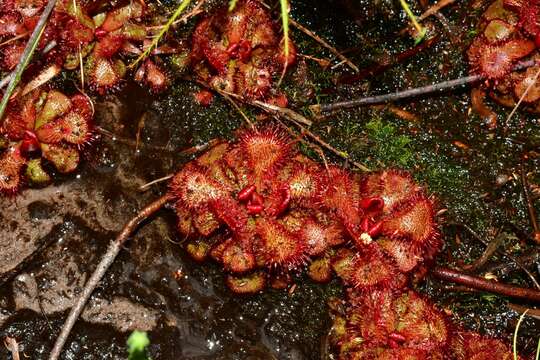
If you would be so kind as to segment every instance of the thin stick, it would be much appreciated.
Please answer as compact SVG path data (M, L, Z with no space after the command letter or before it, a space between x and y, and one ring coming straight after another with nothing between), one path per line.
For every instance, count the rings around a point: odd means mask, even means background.
M117 142L135 148L138 146L135 140L120 137L116 135L110 131L102 127L96 126L95 128L96 132L111 139L113 142ZM167 152L171 153L177 151L168 148L165 146L158 146L148 145L143 143L142 148L160 151Z
M529 300L529 301L540 302L540 291L507 284L498 283L479 277L469 275L452 269L440 267L436 267L431 270L431 274L440 279L462 285L479 290L496 294L501 295Z
M428 9L422 14L418 17L418 20L421 21L425 19L430 16L434 15L442 9L447 6L455 2L457 0L441 0L432 6Z
M316 115L320 115L323 112L327 112L344 109L386 103L413 97L449 90L453 88L478 82L485 79L484 75L477 74L465 77L417 88L387 94L368 97L347 101L339 102L331 104L323 104L311 105L310 108ZM517 64L513 69L513 71L521 70L538 64L534 59Z
M139 190L142 191L142 192L147 190L151 186L161 182L166 181L174 177L174 174L170 174L163 177L156 179L145 184L139 187Z
M523 261L515 257L504 250L498 249L497 252L504 257L508 258L519 268L527 274L535 286L540 290L540 285L533 274L529 271ZM490 246L488 242L478 235L478 233L472 229L472 228L465 224L459 223L448 223L448 225L453 225L462 227L468 231L475 239L483 244L487 247Z
M81 46L79 43L78 53L80 69L81 83L81 88L84 93L85 87L85 79L84 66L81 48Z
M310 106L310 109L316 114L338 110L378 104L381 104L432 93L448 90L456 87L478 82L483 79L483 75L473 75L461 78L426 86L393 93L362 98L354 100L339 102L331 104L319 104Z
M237 99L241 102L253 106L258 107L273 115L281 116L289 120L293 120L303 124L307 126L311 126L313 122L302 115L288 108L284 108L257 100L248 100L237 94L229 92L227 92L211 86L207 83L201 80L190 77L184 77L185 80L192 81L198 84L223 96L227 95L232 98Z
M509 123L511 119L521 104L528 93L536 83L540 75L540 68L535 75L534 79L533 80L528 86L520 98L517 104L516 104L507 118L505 122L505 129L507 129L509 125Z
M339 52L339 51L317 35L299 23L292 19L290 19L290 24L303 32L307 35L311 37L321 45L327 49L344 63L346 63L350 68L356 72L360 71L358 67L349 59Z
M294 121L301 123L307 126L311 126L313 122L302 115L288 108L285 108L274 105L257 100L253 101L249 102L250 103L267 111L267 112L276 113Z
M63 347L66 342L71 331L74 325L84 308L91 295L121 250L123 245L136 230L140 224L161 209L172 199L168 194L161 197L144 208L133 218L128 222L113 242L109 246L105 254L86 284L81 294L79 294L75 304L72 308L63 326L60 334L57 339L48 360L57 360L61 353Z
M1 43L0 42L0 47L2 47L10 43L25 37L28 36L29 33L27 31L26 33L20 34Z
M308 36L312 38L321 45L327 49L338 58L356 72L359 72L359 68L350 60L342 54L335 48L323 39L310 30L294 20L294 19L290 18L289 20L290 24ZM271 7L263 1L259 0L259 3L266 7L267 9L271 9Z
M191 11L183 16L179 19L175 21L174 21L172 25L177 25L181 23L187 23L187 20L204 12L204 9L202 9L202 5L204 4L206 0L201 0ZM148 30L158 30L162 29L164 25L158 25L156 26L151 26L145 28Z
M39 43L39 41L47 23L48 19L56 4L57 0L50 0L40 17L38 22L35 27L22 55L14 71L14 76L12 76L0 104L0 126L3 121L3 116L12 94L21 78L22 74L31 60L34 53Z
M238 105L228 94L224 93L222 93L222 95L240 114L252 129L254 129L254 124Z
M222 141L218 138L210 139L207 143L199 145L193 146L189 148L180 151L181 156L182 155L192 155L202 151L204 151L215 145L216 145Z

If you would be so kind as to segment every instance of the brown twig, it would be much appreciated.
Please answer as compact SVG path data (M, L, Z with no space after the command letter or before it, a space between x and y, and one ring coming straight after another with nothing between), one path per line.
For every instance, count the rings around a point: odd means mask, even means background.
M504 257L509 259L519 268L528 275L534 285L540 290L540 285L533 274L527 269L527 267L522 260L512 255L504 250L498 249L497 252ZM483 244L487 247L489 246L489 242L485 241L479 234L466 224L458 223L448 223L448 225L453 225L461 227L468 231L473 237L475 239Z
M195 154L199 152L204 151L207 149L216 145L222 141L218 138L215 138L210 140L206 143L199 145L193 146L184 150L180 151L180 154L185 155L190 155Z
M358 99L328 104L321 104L311 105L310 108L316 115L320 115L321 113L372 105L386 103L429 94L443 92L457 87L476 83L486 78L483 75L477 74L426 86L400 91L388 94L366 97ZM538 62L534 60L530 60L519 64L514 67L513 70L519 70L533 66Z
M431 274L439 279L451 282L475 289L500 295L529 300L529 301L540 302L540 291L532 289L506 284L499 283L482 278L466 274L452 269L440 267L436 267L431 270Z
M116 238L110 245L80 294L79 294L75 304L72 308L63 326L60 334L57 339L48 360L56 360L60 355L63 347L75 323L80 315L91 295L119 253L125 243L136 230L142 222L146 220L158 211L172 199L168 193L151 203L143 209L125 225L123 229Z
M421 21L425 19L430 16L434 15L445 7L455 2L455 0L441 0L432 6L428 9L422 14L418 17L418 20Z
M268 112L277 114L286 118L293 121L303 124L307 126L311 126L313 122L302 115L288 108L284 108L257 100L255 100L248 103L263 109Z
M96 132L109 138L113 141L127 145L137 149L139 145L143 145L140 147L147 149L159 151L172 153L177 151L176 150L170 149L165 146L156 146L144 144L137 144L137 141L120 137L116 135L110 131L104 128L97 126L95 128Z
M474 272L484 266L489 259L497 252L498 252L499 248L502 244L504 242L505 238L504 234L499 233L488 242L481 242L486 246L484 251L480 257L475 260L472 264L463 266L463 269L469 272Z
M221 94L240 114L251 128L253 129L254 128L254 124L253 123L240 107L228 94L224 93L222 94Z
M522 185L523 192L528 211L530 221L534 232L532 237L535 240L537 244L540 244L540 228L538 224L536 211L534 207L532 199L530 195L529 186L526 174L523 165L524 164L520 164L520 173Z
M316 41L321 45L327 49L344 63L346 63L350 68L356 72L359 72L359 68L349 59L342 54L335 48L328 43L313 32L299 23L292 19L290 19L290 24L306 34L312 38Z
M18 343L17 343L16 339L8 336L3 340L7 349L11 352L12 360L20 360Z
M485 268L485 271L493 273L496 272L506 275L513 271L533 266L536 263L540 260L540 254L538 250L534 249L531 253L528 253L516 258L517 262L501 261L490 265ZM518 265L518 261L520 265L522 266Z
M20 39L28 36L30 34L27 32L20 34L13 37L1 43L0 42L0 47L2 47Z
M161 182L166 181L170 179L174 176L174 174L170 174L163 177L156 179L145 184L139 187L139 190L142 192L146 191L149 188L153 185L154 185Z
M181 23L187 23L188 20L204 12L205 11L202 7L206 1L207 0L200 0L192 10L183 16L172 23L172 25L177 25ZM146 30L155 31L153 30L158 31L162 29L165 25L156 25L154 26L148 26L147 25Z
M310 109L317 115L322 113L364 106L387 103L428 94L449 90L453 88L478 82L485 78L481 75L472 75L465 77L422 87L381 95L372 96L368 97L329 104L321 104L311 105Z

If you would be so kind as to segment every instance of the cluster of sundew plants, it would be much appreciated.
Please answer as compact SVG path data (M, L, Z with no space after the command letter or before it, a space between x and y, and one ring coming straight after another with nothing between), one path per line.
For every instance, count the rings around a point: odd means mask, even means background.
M404 172L390 170L359 177L337 167L324 167L297 153L293 141L272 128L241 132L236 143L223 142L186 166L172 180L169 194L155 205L153 210L172 200L179 218L178 229L184 235L195 239L186 246L187 251L200 262L210 256L224 267L231 290L243 294L259 292L267 285L277 288L286 287L292 274L305 270L314 281L327 282L335 274L348 287L347 311L335 315L332 341L340 358L347 359L509 359L513 355L505 343L461 330L421 295L410 289L411 280L424 277L441 246L436 224L433 200ZM39 78L56 75L60 70L79 71L95 94L104 94L118 89L130 69L125 59L142 57L153 45L148 38L152 30L144 24L148 5L135 1L118 8L85 5L76 1L66 0L58 3L38 45L42 55L27 71ZM224 8L202 19L195 28L188 60L199 79L215 89L286 106L286 98L273 87L273 79L295 62L295 48L288 38L281 39L271 18L255 1L247 0L236 4L231 12ZM34 183L47 182L49 178L43 159L64 174L76 170L80 153L92 138L92 110L90 100L84 95L67 96L38 82L26 88L11 102L1 127L0 187L3 193L15 193L20 187L24 176ZM483 33L468 51L473 69L495 83L514 71L518 60L537 57L538 37L538 2L496 1L484 15ZM0 39L12 39L2 55L1 67L10 72L18 64L26 40L46 2L10 0L1 10ZM158 55L172 55L185 60L185 50L173 41L150 51L133 73L135 80L144 83L155 93L165 90L171 79ZM537 88L530 87L532 66L524 74L514 76L514 97L534 104ZM48 73L39 73L48 65Z
M149 43L148 38L155 31L143 22L147 13L147 6L142 2L134 1L124 6L112 8L105 2L99 2L91 5L83 1L62 0L57 3L39 41L37 51L42 51L42 55L27 71L27 76L38 73L43 67L54 65L57 70L54 74L58 73L61 69L80 72L90 89L100 94L116 90L120 87L128 71L126 62L131 58L140 54ZM46 4L40 0L30 1L10 0L0 11L0 40L13 40L4 47L0 64L3 70L12 71L19 61L26 44L28 34L33 30L40 12ZM140 65L135 74L137 80L143 82L156 92L164 90L168 82L168 77L157 58L157 54L174 54L181 51L170 44L157 50ZM35 11L29 12L29 5Z
M227 274L226 284L233 292L243 294L261 291L267 285L276 288L285 288L291 273L306 270L310 278L318 282L328 282L335 273L348 289L346 312L335 315L332 336L339 359L511 359L513 354L509 346L500 341L462 330L452 324L448 317L422 295L410 289L411 279L420 280L442 246L435 219L434 202L408 174L397 170L386 170L361 177L334 166L325 167L298 153L291 139L271 128L240 132L236 143L221 143L184 167L171 181L170 192L178 218L178 229L183 235L197 240L187 243L186 250L199 262L209 256L222 265ZM208 242L209 236L219 230L224 234Z
M178 233L187 238L186 251L199 263L211 258L220 264L226 273L226 284L235 293L244 295L258 293L268 286L278 289L287 288L292 276L305 271L315 282L328 282L335 274L346 286L345 311L335 309L331 340L336 356L340 359L456 359L510 359L514 356L509 346L502 341L463 330L424 296L412 289L412 282L420 281L427 273L442 245L437 225L434 200L407 173L396 170L386 170L361 176L332 165L323 166L299 153L295 141L274 128L266 127L239 131L235 142L221 142L182 168L170 181L168 193L151 204L127 224L107 253L87 284L79 302L72 310L50 358L57 359L70 330L91 293L126 240L139 224L168 203L172 205L178 217Z
M472 72L483 74L487 80L479 92L473 93L475 100L473 104L479 113L487 117L491 117L492 125L496 125L496 115L484 107L482 98L487 90L492 98L504 106L513 107L518 102L522 102L527 111L540 112L540 87L537 81L540 70L540 54L538 50L540 43L540 27L538 21L540 14L540 3L536 0L527 1L513 0L497 0L490 4L482 15L479 27L479 34L472 43L467 52ZM534 61L533 66L515 70L516 64Z
M239 2L232 12L224 7L201 20L194 31L191 50L175 39L168 39L142 57L153 45L151 37L160 27L146 25L145 20L151 19L151 9L143 2L133 1L123 6L111 8L104 2L93 4L76 0L62 0L57 3L36 48L43 53L25 72L25 79L35 78L22 88L10 102L0 128L0 193L15 194L24 184L43 185L51 181L41 159L51 163L61 174L76 170L81 155L94 135L91 100L86 93L74 95L71 100L47 83L62 70L77 73L83 85L88 84L88 90L95 94L108 94L120 89L133 64L138 65L132 72L133 79L156 93L165 91L172 81L163 57L178 70L190 65L199 79L220 90L259 99L271 97L270 101L286 107L286 98L273 89L273 79L295 61L294 45L289 42L287 57L274 22L262 7L252 0ZM0 8L0 41L6 41L0 60L0 69L7 71L14 70L26 46L27 39L45 5L43 0L28 1L10 0ZM202 93L197 97L201 103L208 105L212 94Z

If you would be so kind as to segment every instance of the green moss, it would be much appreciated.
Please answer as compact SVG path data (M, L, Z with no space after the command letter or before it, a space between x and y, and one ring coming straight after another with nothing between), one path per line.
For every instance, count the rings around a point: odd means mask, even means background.
M410 168L414 162L414 151L411 145L412 139L405 135L398 134L397 128L393 125L389 123L384 123L380 118L376 117L366 124L366 132L370 141L374 145L370 150L375 160L386 165L402 167L403 168Z
M448 207L451 218L458 220L465 221L474 228L481 232L486 226L486 206L481 200L481 191L476 189L469 171L444 154L444 150L436 150L431 146L426 146L413 136L401 134L397 126L392 123L383 120L379 117L375 117L364 126L369 146L367 150L370 156L368 164L373 168L397 167L410 171L417 180L426 184L430 192L436 194L442 207ZM441 142L439 146L444 149L445 144ZM430 141L437 141L437 138Z

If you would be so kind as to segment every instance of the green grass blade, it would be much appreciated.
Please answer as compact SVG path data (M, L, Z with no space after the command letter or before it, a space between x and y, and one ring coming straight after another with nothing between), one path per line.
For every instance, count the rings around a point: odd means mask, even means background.
M238 0L231 0L229 3L229 11L233 11L235 8Z
M287 60L290 52L289 45L289 19L288 4L288 0L280 0L281 12L282 23L284 40L284 53Z
M131 68L135 67L138 63L144 59L156 48L163 37L169 30L172 25L189 5L192 0L183 0L181 4L177 8L174 13L169 19L165 25L164 25L159 33L154 39L150 45L129 67Z
M528 311L528 308L527 310L523 312L519 319L514 332L513 341L513 354L514 360L518 360L517 345L518 332L522 322Z
M424 37L426 33L426 29L421 26L417 20L416 16L414 14L408 5L408 3L404 0L400 0L401 5L404 10L416 29L418 34L415 39L415 44L417 44L421 42Z
M535 360L539 360L540 358L540 337L539 339L537 349Z
M0 126L2 123L4 114L10 99L21 78L24 71L30 62L38 45L50 15L54 9L57 0L49 0L48 4L41 15L37 24L33 31L31 36L19 61L15 69L0 104Z

